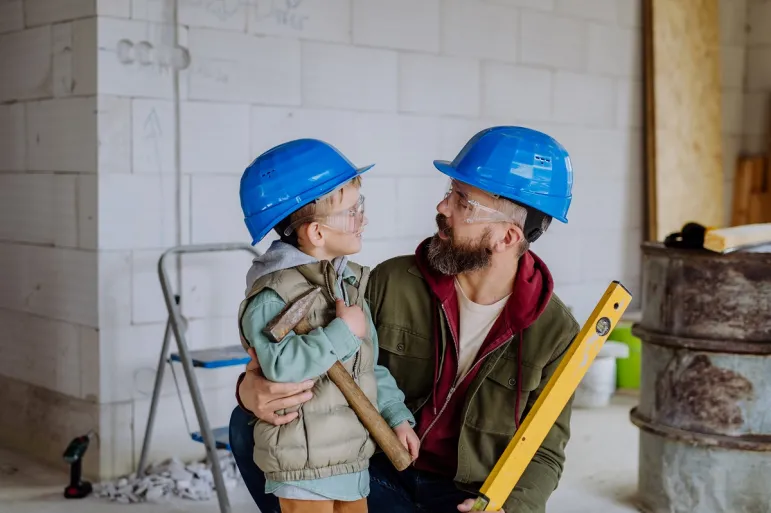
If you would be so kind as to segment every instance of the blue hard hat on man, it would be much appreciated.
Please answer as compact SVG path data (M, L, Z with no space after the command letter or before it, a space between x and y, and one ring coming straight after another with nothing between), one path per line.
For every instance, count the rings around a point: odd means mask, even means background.
M497 126L480 131L469 140L452 162L444 161L433 161L436 168L451 178L468 184L494 195L508 199L528 209L528 218L537 217L540 222L544 215L568 223L567 215L572 198L573 171L568 151L553 138L539 131L519 126ZM540 232L532 236L537 238Z

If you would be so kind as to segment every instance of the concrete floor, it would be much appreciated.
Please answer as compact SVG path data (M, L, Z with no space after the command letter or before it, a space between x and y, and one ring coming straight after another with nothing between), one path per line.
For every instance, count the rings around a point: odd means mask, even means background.
M635 512L634 497L636 491L638 450L638 432L628 421L628 411L638 401L633 397L618 395L610 408L591 410L574 410L571 441L568 445L566 469L561 484L550 500L547 509L551 513L584 513L588 511L601 511L605 513ZM15 453L0 449L0 511L7 513L163 513L169 512L216 513L218 509L216 500L203 503L179 500L157 504L120 505L91 497L81 500L66 500L60 495L68 479L67 475L42 466ZM244 486L240 484L230 495L234 513L255 513L257 509Z

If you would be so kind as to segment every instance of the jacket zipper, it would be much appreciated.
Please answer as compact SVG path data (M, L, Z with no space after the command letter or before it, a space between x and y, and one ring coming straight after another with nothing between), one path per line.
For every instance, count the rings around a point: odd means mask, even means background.
M448 395L442 407L437 415L436 408L434 408L434 413L435 417L426 430L420 439L421 444L422 444L427 435L437 422L448 405L454 392L458 386L475 368L478 365L494 352L494 350L490 350L477 360L460 379L456 378L455 382L449 391ZM454 334L451 327L449 329L453 342L453 346L456 352L456 356L459 361L458 349L456 343ZM444 305L442 304L442 309L446 317L448 318Z
M485 356L476 361L460 379L456 378L453 385L449 391L446 399L443 405L437 414L436 408L434 406L434 413L435 417L423 434L420 439L421 444L427 435L437 422L447 407L454 393L458 386L473 369L487 357ZM453 344L456 354L456 358L459 359L459 351L451 325L449 329ZM443 304L441 306L446 318L450 319Z

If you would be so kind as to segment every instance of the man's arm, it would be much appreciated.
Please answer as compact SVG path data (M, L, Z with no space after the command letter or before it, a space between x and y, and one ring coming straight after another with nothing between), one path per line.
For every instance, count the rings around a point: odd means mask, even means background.
M573 396L571 397L550 430L504 505L504 511L514 513L545 513L546 503L552 493L557 487L563 471L565 459L565 449L570 437L570 424ZM522 417L527 415L556 370L569 347L569 343L563 346L563 351L543 369L541 381L537 390L531 393ZM575 336L577 329L571 338L571 343Z

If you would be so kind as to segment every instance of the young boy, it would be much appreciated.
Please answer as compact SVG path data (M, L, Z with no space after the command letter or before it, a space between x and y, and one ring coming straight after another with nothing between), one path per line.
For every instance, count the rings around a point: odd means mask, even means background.
M297 382L314 379L313 398L299 407L299 417L279 427L257 421L254 427L254 461L266 476L266 492L278 496L282 512L366 512L369 489L369 459L376 449L373 441L334 383L326 375L326 371L339 359L415 459L420 443L413 429L415 419L404 403L404 397L388 370L378 365L377 336L364 295L370 270L348 261L346 256L360 252L362 231L365 225L364 197L360 195L361 174L373 166L357 169L332 146L319 140L303 139L286 142L260 155L246 170L241 180L241 204L254 245L274 228L279 236L266 253L255 259L247 275L247 294L238 314L243 346L254 347L264 375L274 382ZM262 330L286 305L316 286L322 290L307 318L312 329L306 333L290 332L280 343L271 342Z

